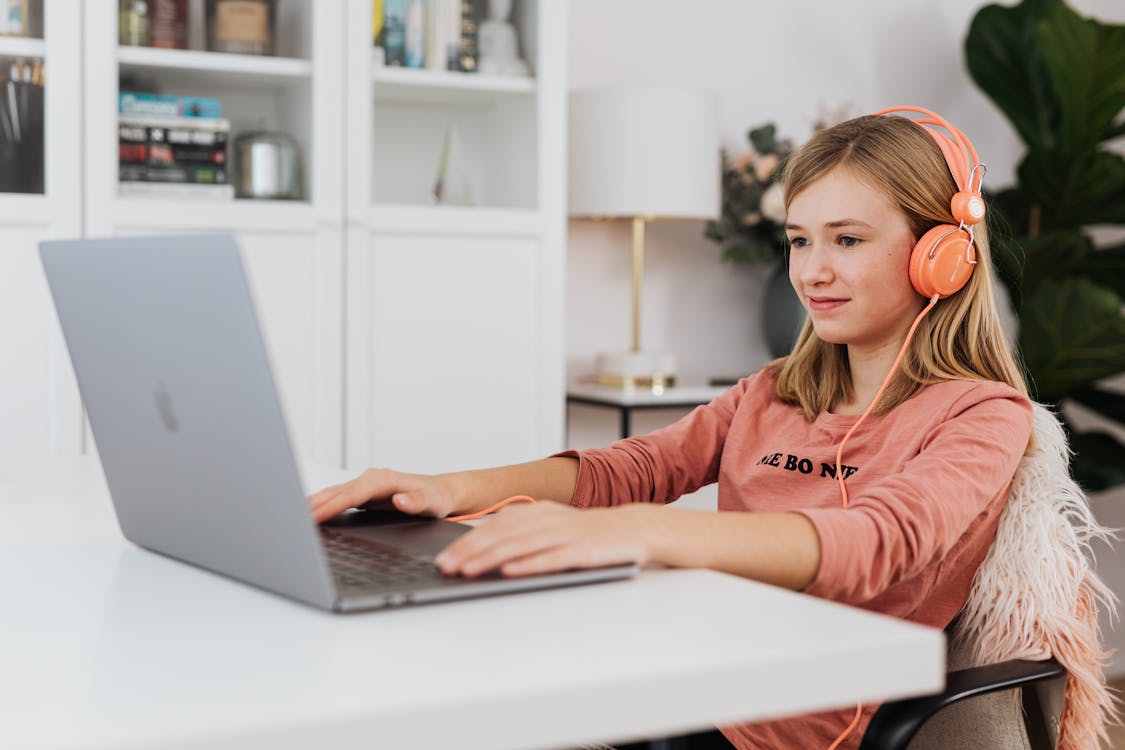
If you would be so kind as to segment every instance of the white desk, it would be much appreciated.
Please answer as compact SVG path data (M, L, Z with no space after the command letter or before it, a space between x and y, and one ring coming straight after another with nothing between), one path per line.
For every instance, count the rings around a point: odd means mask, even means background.
M485 749L571 747L582 742L666 734L727 722L766 718L940 689L945 674L942 633L708 571L648 571L631 581L358 615L326 614L135 548L120 537L99 469L89 461L73 463L66 471L0 465L0 748L292 748ZM333 479L321 471L309 486Z

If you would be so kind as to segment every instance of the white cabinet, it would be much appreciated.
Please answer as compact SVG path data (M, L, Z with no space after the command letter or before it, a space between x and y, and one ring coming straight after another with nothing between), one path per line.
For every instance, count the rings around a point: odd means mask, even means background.
M38 259L37 242L54 237L72 237L81 233L81 131L76 109L82 98L79 81L81 30L68 3L47 2L43 39L0 39L0 63L6 70L13 62L42 60L49 85L44 88L44 192L40 194L0 193L0 344L4 356L0 368L0 455L66 455L81 450L81 412L77 391Z
M266 57L118 45L117 0L46 1L45 40L0 40L0 62L8 54L39 54L47 59L47 187L45 195L0 195L0 330L6 361L0 372L0 454L74 453L87 449L81 406L34 247L42 238L226 231L235 233L245 259L294 445L302 457L357 468L379 463L429 471L525 459L561 448L563 431L563 296L565 144L564 6L552 0L522 0L513 15L535 76L520 78L382 68L372 64L371 0L279 0L276 56ZM216 200L120 195L117 182L117 94L125 87L220 99L234 136L248 130L277 130L296 138L303 162L304 197L300 201ZM429 204L444 133L456 124L477 204L458 208ZM201 47L203 1L191 0L191 47Z
M562 312L565 233L565 133L564 6L551 0L518 2L513 19L534 77L520 78L384 68L372 63L369 0L349 0L350 25L346 69L347 317L345 426L347 465L355 470L371 464L427 472L511 463L538 457L562 448L564 406ZM474 200L471 206L433 205L431 196L444 140L452 125L457 131Z

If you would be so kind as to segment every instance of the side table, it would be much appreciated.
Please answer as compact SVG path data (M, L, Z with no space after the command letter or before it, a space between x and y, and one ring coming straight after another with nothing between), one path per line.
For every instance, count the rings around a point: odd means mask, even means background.
M642 410L689 408L705 404L728 390L729 386L678 386L666 388L659 394L644 390L626 390L590 384L572 384L567 387L566 399L568 404L577 404L618 410L620 417L620 431L622 439L631 436L632 412Z

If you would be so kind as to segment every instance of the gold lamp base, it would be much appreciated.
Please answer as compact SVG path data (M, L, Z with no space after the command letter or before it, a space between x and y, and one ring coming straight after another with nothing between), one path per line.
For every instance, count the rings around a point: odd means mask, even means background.
M630 351L598 355L596 380L599 385L626 390L647 390L658 394L675 385L676 362L674 355L665 353Z

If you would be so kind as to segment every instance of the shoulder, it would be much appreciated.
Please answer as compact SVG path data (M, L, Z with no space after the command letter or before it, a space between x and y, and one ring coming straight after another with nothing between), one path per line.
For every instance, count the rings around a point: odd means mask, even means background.
M931 421L938 425L956 422L964 426L975 425L975 429L992 434L1007 434L1017 441L1025 443L1031 432L1032 418L1032 403L1027 396L1006 383L982 380L949 380L927 386L914 397L900 406L918 414L928 414Z

